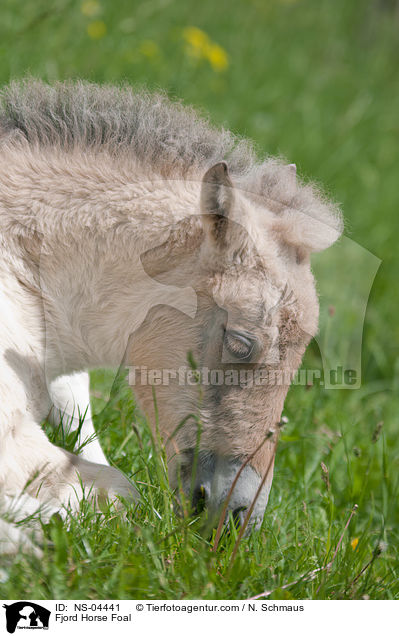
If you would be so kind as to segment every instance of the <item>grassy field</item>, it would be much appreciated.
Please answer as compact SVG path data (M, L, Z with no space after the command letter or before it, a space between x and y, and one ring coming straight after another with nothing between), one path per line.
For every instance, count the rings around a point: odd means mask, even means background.
M121 515L111 509L99 518L83 503L81 514L65 524L55 516L45 528L44 559L21 555L11 564L3 563L0 598L202 598L237 599L270 592L270 599L386 599L399 598L399 361L399 324L397 320L397 216L399 197L397 164L399 95L399 8L396 0L228 0L195 2L170 0L124 1L30 0L21 11L13 0L2 0L0 32L0 82L29 73L47 80L81 77L101 82L126 82L162 89L210 113L211 120L255 140L261 153L280 154L298 165L299 174L319 181L342 206L346 220L346 236L382 260L368 302L362 341L362 387L352 391L295 386L290 390L284 412L288 418L279 445L271 498L261 531L243 540L234 556L235 534L225 537L217 551L199 534L199 521L175 517L161 451L153 447L144 419L136 409L134 399L122 379L112 386L113 373L100 370L92 373L93 406L100 438L111 461L141 483L142 505ZM317 345L310 346L304 365L319 365ZM351 265L340 264L342 289L351 278ZM325 262L332 278L337 274L333 249Z

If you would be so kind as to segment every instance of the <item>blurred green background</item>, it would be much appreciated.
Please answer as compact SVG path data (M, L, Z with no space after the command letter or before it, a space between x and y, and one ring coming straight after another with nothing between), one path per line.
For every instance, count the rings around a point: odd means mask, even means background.
M48 80L84 78L99 82L141 84L164 91L208 113L211 121L255 140L261 154L278 154L297 164L300 176L317 181L342 207L346 222L346 236L382 260L367 305L362 348L363 382L359 391L334 391L298 386L291 389L284 409L289 418L279 446L275 479L266 518L267 532L251 545L251 560L244 550L236 579L222 579L223 562L209 566L207 550L193 554L193 566L187 567L187 553L169 582L169 557L159 556L159 578L123 583L93 584L98 573L93 566L92 579L78 568L87 546L65 536L61 554L65 554L65 578L49 570L40 585L27 567L16 569L9 590L30 591L32 598L97 596L153 594L155 598L173 597L177 590L189 597L242 597L296 578L298 573L327 562L354 503L360 505L345 545L345 555L323 589L314 581L294 590L303 598L398 598L399 390L398 252L399 174L399 2L395 0L151 0L84 0L26 1L0 0L0 83L29 74ZM100 389L111 386L112 378L100 370L93 375L95 410L105 409L98 419L103 447L116 464L130 474L133 461L140 465L140 450L131 438L131 422L138 417L133 402L123 392L108 403ZM334 264L333 248L326 256L331 280L337 275L348 299L348 286L354 285L350 263ZM131 549L120 558L120 571L125 572L129 557L136 572L145 572L149 553ZM208 564L194 581L192 574L201 562ZM316 359L317 346L311 346L307 360ZM154 520L154 537L162 531ZM97 534L95 550L104 538ZM287 598L277 591L271 598ZM110 570L119 571L110 559Z

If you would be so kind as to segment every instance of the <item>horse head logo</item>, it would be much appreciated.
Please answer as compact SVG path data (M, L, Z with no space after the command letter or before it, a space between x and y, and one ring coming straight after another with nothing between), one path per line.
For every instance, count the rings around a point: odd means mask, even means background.
M9 605L5 604L3 606L6 611L6 627L8 632L12 634L14 633L17 627L22 627L25 629L48 629L49 619L51 612L47 609L30 601L21 601Z

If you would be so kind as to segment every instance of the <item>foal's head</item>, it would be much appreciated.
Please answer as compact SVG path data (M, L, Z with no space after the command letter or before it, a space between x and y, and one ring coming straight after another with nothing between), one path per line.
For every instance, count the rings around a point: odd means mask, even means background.
M226 163L220 162L209 169L203 177L198 198L198 209L188 211L192 216L176 229L162 248L144 256L143 263L149 274L168 284L193 287L197 295L197 311L194 318L165 305L154 307L137 333L131 356L132 364L146 366L146 371L136 381L134 389L146 411L154 418L153 391L155 387L159 425L167 444L172 484L182 486L194 509L205 507L216 517L230 493L228 507L236 521L241 524L258 493L252 509L251 524L260 522L266 506L272 478L277 431L289 383L318 324L318 304L310 263L310 252L323 249L335 241L340 232L340 221L333 211L304 186L300 193L296 184L295 166L280 166L275 176L284 181L285 198L262 197L243 191L230 175ZM268 189L271 195L281 186L277 181ZM315 200L321 208L321 218L315 214ZM240 468L240 473L231 492L231 488Z

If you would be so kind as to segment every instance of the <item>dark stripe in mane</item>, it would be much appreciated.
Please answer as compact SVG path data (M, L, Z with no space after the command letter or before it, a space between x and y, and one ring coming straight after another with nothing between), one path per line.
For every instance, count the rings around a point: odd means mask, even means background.
M19 129L30 143L42 146L56 146L67 149L74 147L87 148L105 147L112 155L128 152L165 175L176 174L186 175L192 168L205 167L224 159L228 159L231 172L238 174L248 171L255 162L255 156L250 143L237 137L227 130L214 128L191 108L170 100L163 93L152 93L127 87L101 86L82 81L57 83L51 86L37 80L26 80L12 83L0 92L0 135Z

